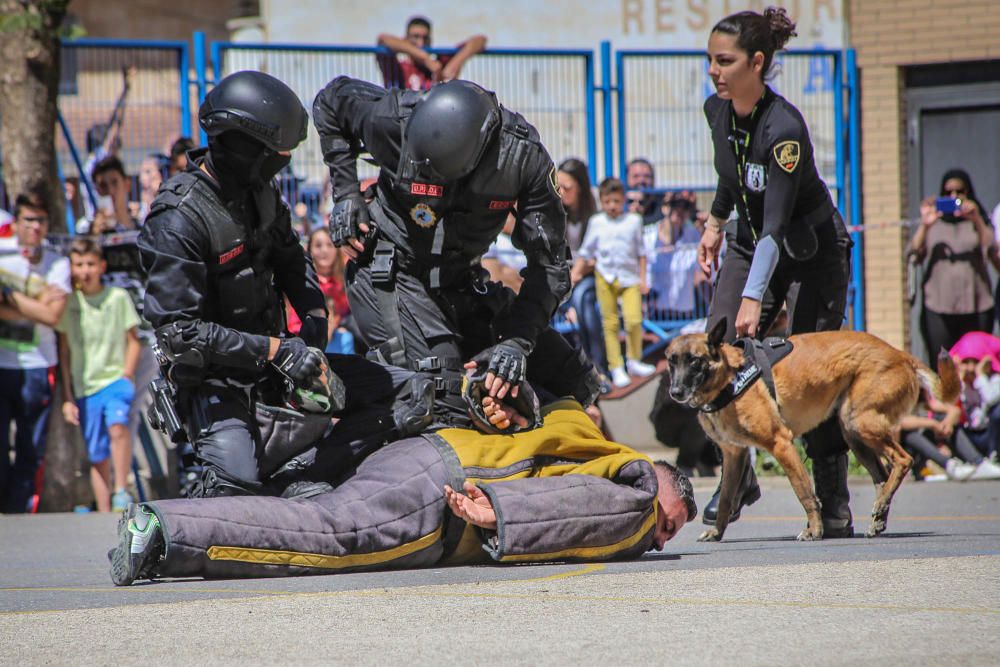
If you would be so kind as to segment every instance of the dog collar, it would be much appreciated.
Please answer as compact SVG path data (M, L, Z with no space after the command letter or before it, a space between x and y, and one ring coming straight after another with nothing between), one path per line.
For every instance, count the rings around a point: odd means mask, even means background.
M712 413L721 410L747 390L761 375L761 369L754 363L746 360L743 365L738 369L732 381L710 402L698 408L703 412Z

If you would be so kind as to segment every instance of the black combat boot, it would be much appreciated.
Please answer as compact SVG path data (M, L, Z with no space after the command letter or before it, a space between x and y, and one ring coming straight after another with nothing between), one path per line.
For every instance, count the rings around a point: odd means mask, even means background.
M821 504L821 515L824 531L823 538L848 538L854 535L848 485L848 457L846 452L829 456L813 459L813 472L816 494Z
M748 455L747 457L741 483L737 492L735 505L730 516L730 523L734 522L740 518L742 507L751 505L761 498L761 493L759 485ZM722 480L720 476L720 482L708 504L704 508L702 515L702 522L706 525L714 526L718 515L718 508L722 484Z

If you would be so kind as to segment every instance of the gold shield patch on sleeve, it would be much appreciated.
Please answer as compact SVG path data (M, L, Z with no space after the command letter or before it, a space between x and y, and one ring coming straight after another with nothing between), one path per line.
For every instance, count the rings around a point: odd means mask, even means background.
M800 159L800 145L798 141L792 140L780 142L774 146L773 151L774 157L779 166L786 172L791 173L796 169Z

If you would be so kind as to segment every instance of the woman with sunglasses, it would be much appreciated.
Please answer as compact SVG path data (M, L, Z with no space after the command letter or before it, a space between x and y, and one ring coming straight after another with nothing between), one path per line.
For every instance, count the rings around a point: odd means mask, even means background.
M791 334L842 328L849 277L850 238L816 166L810 134L799 110L767 85L774 56L796 32L784 8L768 7L762 15L748 10L731 15L714 25L707 47L708 71L717 92L706 100L704 107L712 137L719 186L699 245L698 262L707 277L718 260L724 225L727 245L709 312L707 330L723 319L728 322L726 341L741 337L760 337L768 330L787 299ZM817 495L821 502L825 537L850 537L853 533L847 486L847 447L835 416L805 436L807 453L812 457ZM730 521L738 518L742 505L754 502L760 494L745 448L724 463L724 474L743 474ZM713 526L718 509L718 490L703 513L703 522ZM725 226L735 206L738 220ZM797 299L788 297L798 289Z
M922 289L923 302L920 320L928 357L932 362L942 348L949 349L966 333L972 331L993 332L994 299L986 264L987 258L996 261L993 232L976 197L969 174L961 169L951 169L942 176L939 198L928 197L920 205L921 220L911 242L910 251L916 261L922 262L926 259Z

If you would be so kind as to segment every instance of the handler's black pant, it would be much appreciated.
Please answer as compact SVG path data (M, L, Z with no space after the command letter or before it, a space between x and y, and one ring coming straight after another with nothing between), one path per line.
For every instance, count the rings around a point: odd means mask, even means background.
M800 262L792 259L783 248L775 271L762 298L761 317L757 332L757 338L763 338L787 300L790 334L838 330L843 326L850 275L850 255L852 242L838 212L831 221L816 228L818 247L816 254L809 260ZM726 232L727 252L719 272L705 330L710 330L724 316L727 320L726 342L736 339L735 322L753 257L753 249L740 247L736 241L736 224L730 224ZM814 459L827 457L848 451L836 415L805 435L807 454Z

